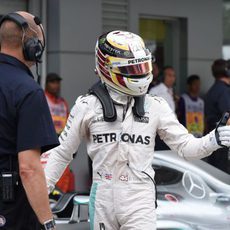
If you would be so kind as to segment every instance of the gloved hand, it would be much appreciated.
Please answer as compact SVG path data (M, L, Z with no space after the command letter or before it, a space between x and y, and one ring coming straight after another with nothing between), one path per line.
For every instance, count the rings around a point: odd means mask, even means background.
M218 145L222 146L223 147L230 147L230 125L227 125L228 121L230 117L230 112L225 112L222 117L217 126L215 130L215 134Z
M230 147L230 125L225 125L227 126L222 126L217 128L216 131L217 133L218 131L218 135L216 135L217 141L218 144L223 147Z

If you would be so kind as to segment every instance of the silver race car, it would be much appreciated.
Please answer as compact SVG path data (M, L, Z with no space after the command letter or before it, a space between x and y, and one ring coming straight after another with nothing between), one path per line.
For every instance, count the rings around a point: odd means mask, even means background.
M229 175L221 171L201 160L192 161L187 161L179 157L171 151L161 151L156 153L153 166L156 172L155 179L157 186L158 210L157 208L158 224L159 229L178 229L221 230L230 229L230 179ZM184 223L185 226L178 227ZM168 224L166 228L166 223Z

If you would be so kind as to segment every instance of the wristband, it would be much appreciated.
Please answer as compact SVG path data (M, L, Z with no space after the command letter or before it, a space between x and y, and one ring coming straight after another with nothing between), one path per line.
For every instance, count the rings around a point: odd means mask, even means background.
M43 222L45 223L41 225L41 230L54 230L56 225L54 219L51 219L45 222Z

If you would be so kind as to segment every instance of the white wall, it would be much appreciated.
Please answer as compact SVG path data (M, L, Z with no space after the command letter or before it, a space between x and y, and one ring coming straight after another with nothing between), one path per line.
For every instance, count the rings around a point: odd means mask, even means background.
M54 31L54 33L50 32L49 44L54 42L56 46L52 45L48 52L49 62L48 71L56 71L63 77L62 88L62 94L72 106L77 96L86 93L87 89L95 82L96 78L94 72L94 49L97 37L101 34L101 5L99 0L90 1L92 0L55 0L51 1L49 8L49 17L57 20L55 25L53 24L54 28L50 25L49 30ZM53 12L52 7L54 4L57 9Z
M28 6L26 1L22 0L10 0L12 1L4 0L0 0L0 6L1 4L0 11L0 15L4 15L9 13L21 10L23 10L23 11L27 9L27 5Z

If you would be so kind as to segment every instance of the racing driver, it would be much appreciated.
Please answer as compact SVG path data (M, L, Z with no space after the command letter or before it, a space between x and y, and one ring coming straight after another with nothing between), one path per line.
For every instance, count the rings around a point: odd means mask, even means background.
M101 80L90 89L88 94L78 97L70 113L67 124L59 139L61 145L51 150L49 159L45 169L49 192L53 189L55 184L61 176L72 158L83 138L86 142L88 154L93 161L93 183L91 188L89 210L91 230L105 229L110 230L152 230L156 229L154 170L151 166L153 161L154 153L155 137L157 133L167 144L173 150L186 159L201 158L208 156L222 145L230 147L230 126L220 127L201 138L195 138L180 124L164 99L146 94L149 85L152 80L152 60L151 53L146 48L142 39L138 35L124 31L112 31L100 36L95 47L96 71Z

